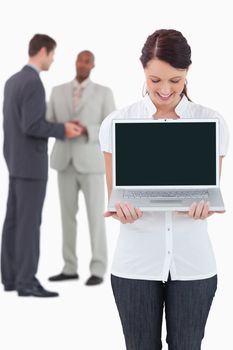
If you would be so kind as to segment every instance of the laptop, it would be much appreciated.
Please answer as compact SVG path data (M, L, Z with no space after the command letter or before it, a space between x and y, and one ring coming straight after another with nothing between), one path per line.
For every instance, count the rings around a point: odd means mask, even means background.
M115 206L116 202L127 202L144 211L188 211L192 203L204 200L210 203L209 207L211 211L224 211L224 205L219 186L219 127L217 119L168 119L158 120L140 119L121 120L113 120L112 128L113 138L113 155L112 162L113 188L108 205L108 211L116 211Z

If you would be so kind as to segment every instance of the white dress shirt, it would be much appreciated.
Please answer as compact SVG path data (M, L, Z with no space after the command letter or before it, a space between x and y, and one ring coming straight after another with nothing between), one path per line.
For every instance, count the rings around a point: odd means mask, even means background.
M120 224L120 232L114 256L112 268L112 274L119 277L137 279L166 281L170 272L172 280L193 280L209 278L216 274L216 264L211 244L207 230L207 220L195 220L191 218L183 216L179 216L173 212L144 212L141 218L137 220L132 224ZM153 116L156 112L156 108L147 94L142 100L121 110L115 111L105 118L100 129L100 142L102 151L112 153L112 119L144 118L153 119ZM175 110L177 115L181 118L216 118L219 120L220 132L220 155L224 156L227 151L229 138L226 123L219 113L208 108L191 102L184 95Z

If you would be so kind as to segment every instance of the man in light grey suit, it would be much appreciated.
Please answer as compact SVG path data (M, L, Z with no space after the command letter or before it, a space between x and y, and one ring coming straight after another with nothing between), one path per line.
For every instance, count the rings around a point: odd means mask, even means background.
M91 242L92 256L90 264L90 276L86 282L86 285L96 285L102 282L106 270L107 258L105 227L103 215L104 207L104 162L100 149L98 136L99 132L99 128L104 118L115 109L113 95L110 89L92 82L89 77L91 71L94 67L94 56L92 52L88 51L83 51L78 54L76 62L76 78L70 82L64 84L53 88L47 111L47 119L52 122L63 122L71 120L76 122L79 129L79 137L74 140L56 140L51 156L51 168L58 170L58 182L61 210L63 238L63 251L64 267L62 272L49 278L50 281L58 281L78 279L78 266L76 252L76 239L77 231L76 216L78 209L78 195L80 190L83 192L86 204Z

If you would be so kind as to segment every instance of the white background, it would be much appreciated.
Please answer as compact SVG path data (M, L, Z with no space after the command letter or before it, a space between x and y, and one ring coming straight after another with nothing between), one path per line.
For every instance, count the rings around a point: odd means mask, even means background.
M188 83L189 94L192 100L217 110L225 117L231 133L233 127L232 114L232 14L229 1L216 2L212 0L200 1L117 1L108 0L90 1L30 1L24 0L16 1L9 0L1 3L0 26L1 60L0 99L2 104L3 85L6 79L26 63L28 42L35 33L45 33L55 38L58 44L55 61L49 72L41 74L49 98L52 86L71 80L74 76L74 63L77 53L84 49L92 50L96 56L96 67L91 75L94 81L112 88L118 109L141 98L143 83L143 73L139 60L140 52L146 37L158 28L172 28L181 30L192 47L192 56L193 64L189 72ZM81 279L77 282L54 284L47 282L48 275L60 272L62 267L61 250L61 225L55 171L50 171L41 232L41 253L38 276L46 288L60 291L60 297L54 299L18 298L14 292L8 293L0 292L0 348L6 350L73 349L90 350L124 350L124 343L120 323L109 283L109 271L104 285L92 288L83 285L89 275L88 266L90 257L89 238L83 197L80 198L78 249ZM213 244L218 264L219 286L210 315L202 348L206 350L231 349L232 317L233 308L232 259L232 193L231 186L233 173L231 169L232 149L231 145L224 163L221 184L228 213L221 215L216 215L209 219L209 231ZM8 182L8 176L2 153L0 159L0 226L4 220ZM110 264L118 232L118 224L108 218L107 227ZM49 147L50 151L54 141L50 140ZM163 340L165 337L165 328L163 328ZM2 129L0 136L2 145Z

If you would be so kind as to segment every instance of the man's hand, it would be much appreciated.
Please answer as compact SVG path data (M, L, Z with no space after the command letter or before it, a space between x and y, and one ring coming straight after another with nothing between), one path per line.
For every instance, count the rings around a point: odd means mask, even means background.
M79 136L83 135L87 135L87 128L85 127L77 120L78 121L71 121L78 126L80 131L80 135Z
M65 136L70 139L77 137L83 134L84 134L84 128L78 124L73 122L66 122L65 124L64 122L65 132Z

